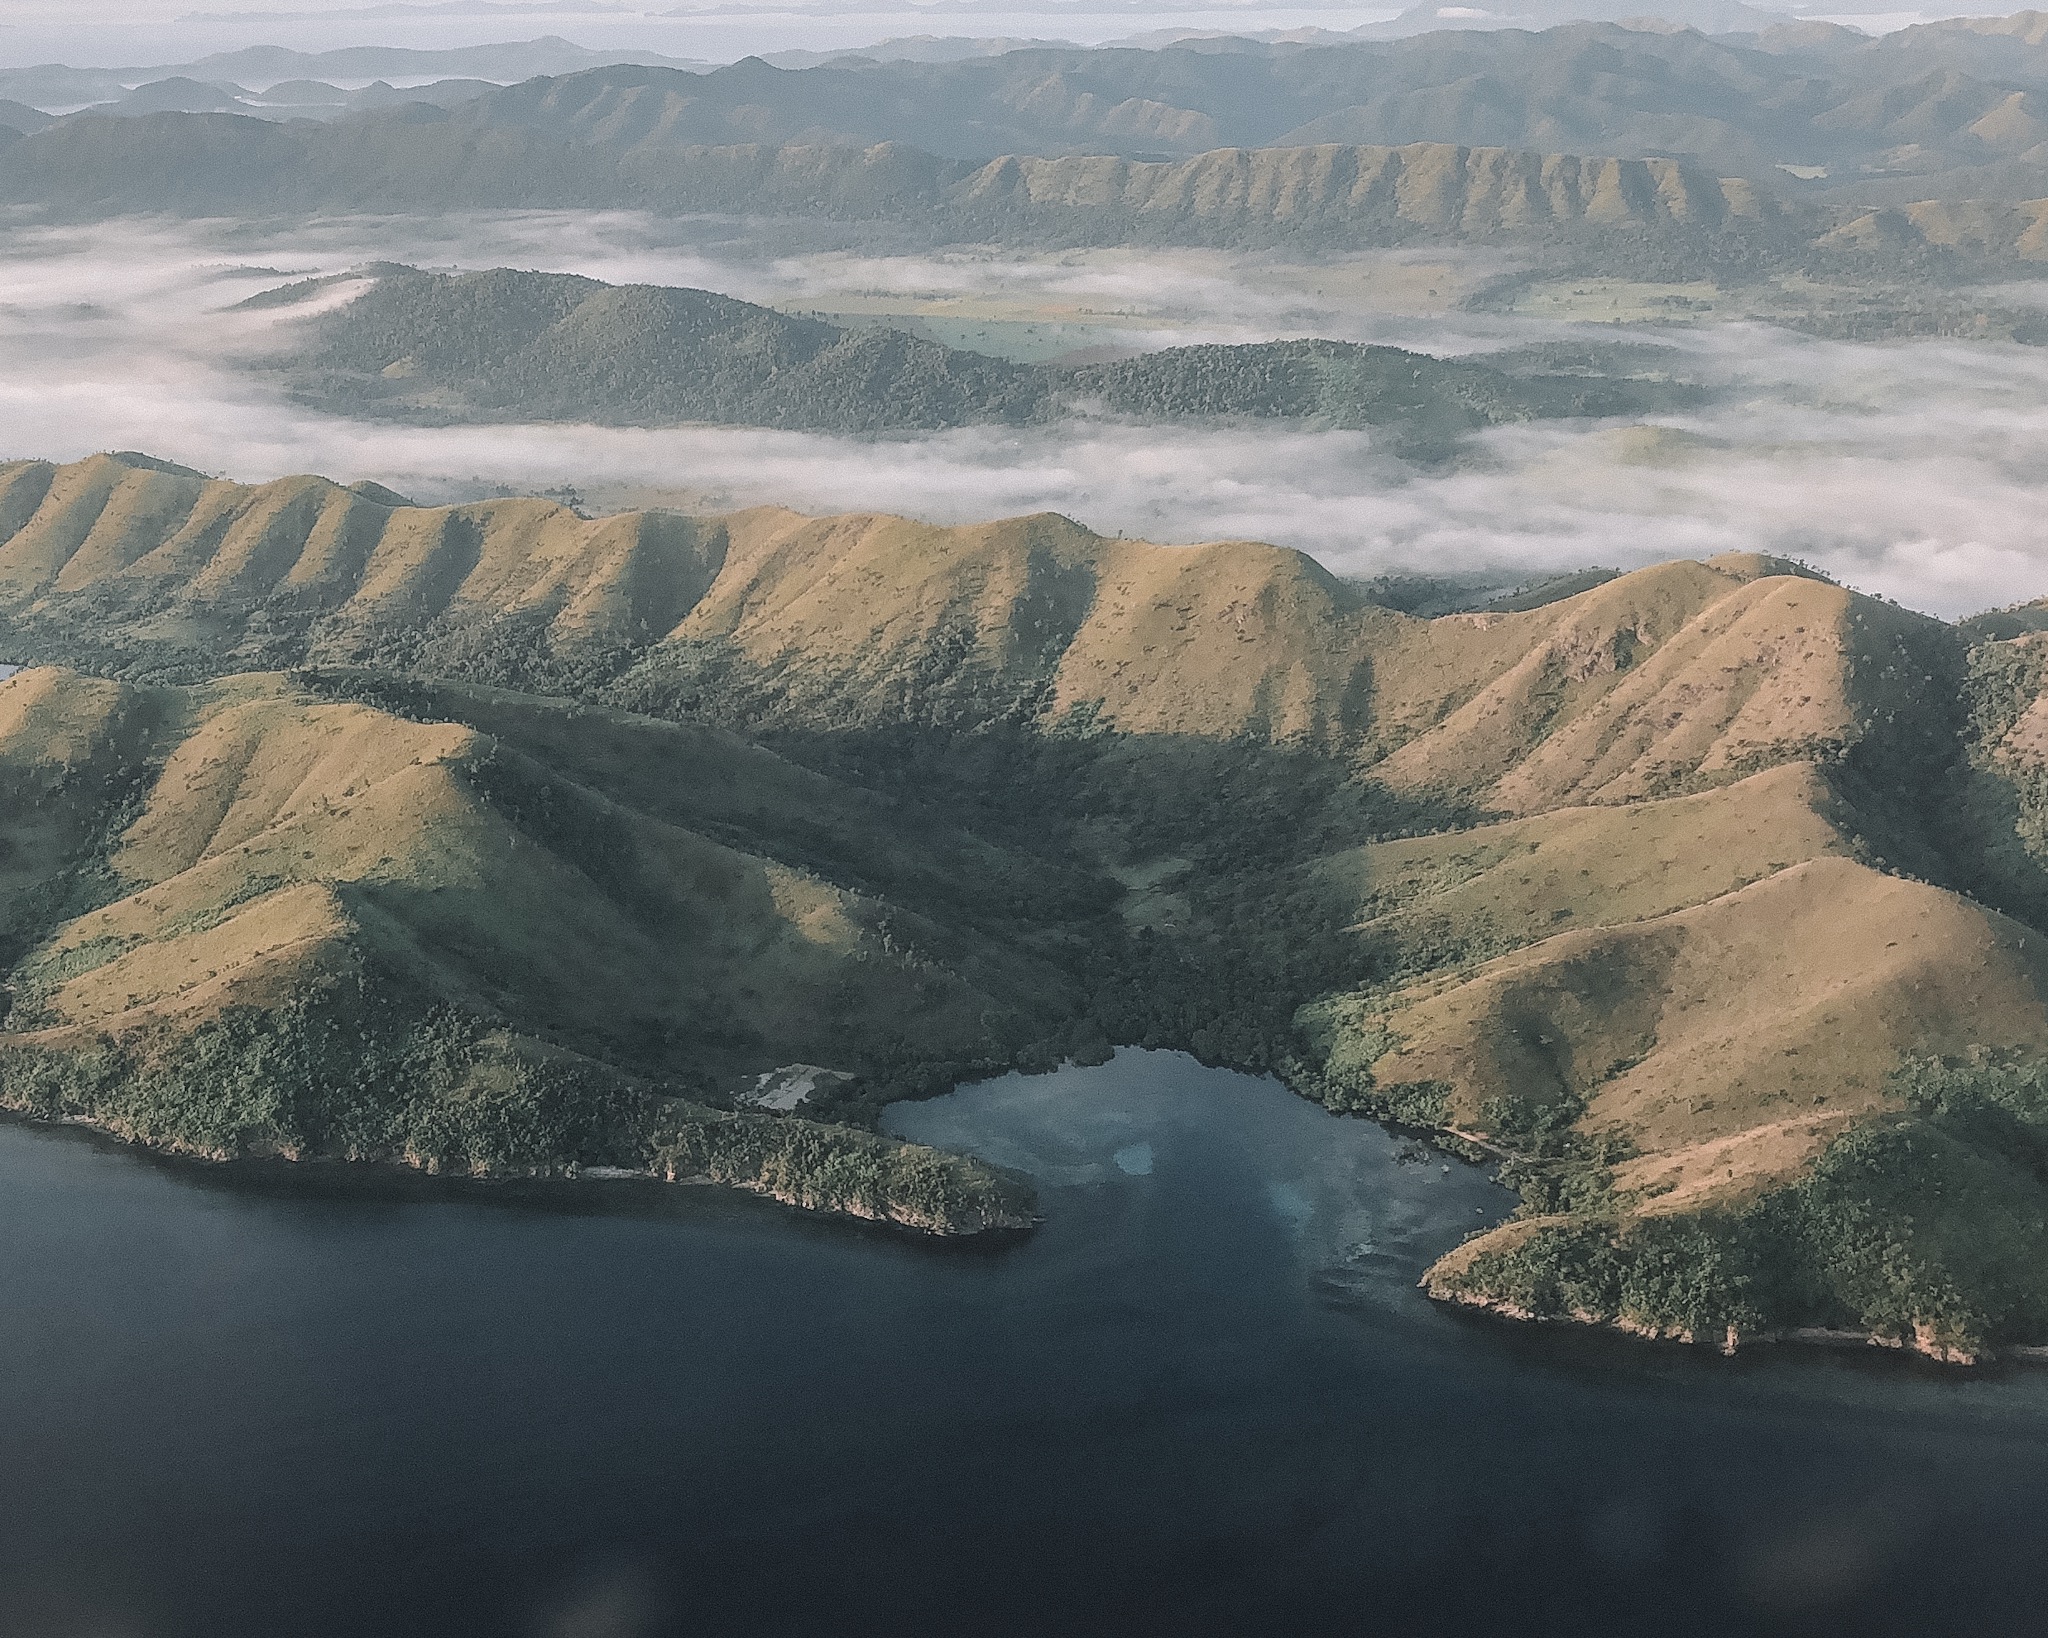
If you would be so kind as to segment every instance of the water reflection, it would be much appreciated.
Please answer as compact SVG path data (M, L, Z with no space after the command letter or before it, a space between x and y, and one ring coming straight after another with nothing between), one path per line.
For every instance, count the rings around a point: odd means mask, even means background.
M892 1105L884 1126L897 1135L977 1155L1032 1176L1044 1189L1063 1191L1140 1178L1208 1197L1219 1214L1249 1203L1290 1248L1291 1260L1303 1273L1410 1288L1428 1264L1468 1234L1509 1214L1515 1199L1478 1169L1453 1161L1367 1121L1335 1118L1273 1082L1202 1067L1182 1054L1124 1050L1110 1064L1033 1077L1009 1075L927 1102ZM1149 1250L1168 1259L1178 1254L1168 1241Z
M1102 1068L999 1081L889 1112L898 1131L970 1148L1037 1176L1047 1219L1036 1233L973 1254L694 1191L591 1186L588 1209L525 1210L510 1191L373 1181L361 1198L335 1173L200 1171L17 1126L0 1133L0 1633L225 1638L589 1634L1248 1633L1882 1635L2038 1627L2040 1519L2048 1516L2048 1376L1954 1378L1826 1355L1720 1357L1575 1332L1508 1328L1435 1310L1413 1288L1426 1262L1510 1203L1482 1173L1258 1083L1163 1054L1124 1054Z

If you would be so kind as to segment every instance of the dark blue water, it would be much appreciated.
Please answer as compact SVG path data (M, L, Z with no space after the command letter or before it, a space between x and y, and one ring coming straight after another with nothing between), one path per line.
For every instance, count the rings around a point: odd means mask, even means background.
M1421 1266L1505 1202L1485 1178L1259 1084L1164 1055L1125 1054L1104 1068L994 1083L895 1113L902 1129L1037 1170L1049 1220L1020 1244L963 1251L815 1221L712 1193L615 1183L540 1193L173 1166L71 1135L0 1128L0 1631L52 1638L525 1635L1131 1633L1914 1633L2048 1630L2048 1375L1950 1379L1883 1360L1806 1353L1723 1360L1587 1335L1523 1330L1437 1312L1411 1290Z

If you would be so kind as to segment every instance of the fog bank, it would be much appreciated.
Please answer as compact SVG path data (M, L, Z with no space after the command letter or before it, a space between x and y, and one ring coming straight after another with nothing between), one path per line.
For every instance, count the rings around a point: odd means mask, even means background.
M1246 536L1302 548L1342 573L1493 571L1508 577L1751 549L1800 557L1855 586L1948 617L2048 593L2048 351L2001 344L1816 342L1757 325L1665 332L1691 374L1721 389L1713 408L1639 427L1547 423L1492 430L1452 469L1420 472L1388 457L1366 435L1289 425L1152 427L1097 421L874 441L748 429L537 426L418 428L341 420L286 403L239 362L277 343L280 314L227 311L256 289L382 255L472 267L507 261L621 279L692 283L800 305L862 291L940 290L983 299L1034 292L1090 306L1134 343L1301 333L1305 322L1449 352L1571 332L1480 318L1405 319L1309 310L1257 264L1190 256L1050 259L1024 268L948 258L786 257L744 268L693 247L638 239L621 218L503 218L446 227L343 223L221 232L202 225L131 222L81 229L15 231L0 243L0 455L70 459L99 449L134 448L243 480L314 470L345 480L369 477L426 500L572 485L596 502L653 499L720 509L772 501L811 511L882 509L946 522L1056 509L1096 529L1175 543Z

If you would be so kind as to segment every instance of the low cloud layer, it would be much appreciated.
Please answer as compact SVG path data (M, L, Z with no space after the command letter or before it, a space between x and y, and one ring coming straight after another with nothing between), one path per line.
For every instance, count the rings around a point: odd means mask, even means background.
M442 266L521 263L619 278L691 283L800 304L860 290L1048 291L1130 319L1153 340L1302 333L1302 303L1259 269L1220 257L1072 258L1021 268L969 261L791 256L743 266L686 244L659 244L625 218L503 218L436 228L370 222L216 235L199 226L130 223L75 230L16 230L0 252L0 455L70 459L97 449L134 448L244 480L308 470L380 481L428 500L572 484L595 499L665 496L713 508L775 502L811 511L878 508L947 522L1056 509L1098 529L1172 542L1247 536L1303 548L1340 572L1496 573L1507 580L1596 563L1624 566L1750 549L1800 557L1858 587L1946 616L2048 594L2048 351L1984 343L1818 343L1756 325L1671 332L1692 374L1723 386L1716 408L1645 427L1552 424L1496 429L1453 470L1419 473L1377 451L1368 436L1287 426L1163 428L1089 422L1025 431L978 429L881 442L743 429L646 430L543 426L427 429L349 422L291 406L245 373L239 360L276 343L278 315L227 310L267 284L388 254ZM1348 329L1452 350L1563 333L1489 320L1391 321L1355 315Z

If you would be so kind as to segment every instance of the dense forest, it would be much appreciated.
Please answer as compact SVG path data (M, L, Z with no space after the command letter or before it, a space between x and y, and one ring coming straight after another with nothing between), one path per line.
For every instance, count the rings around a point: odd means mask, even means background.
M1298 418L1338 427L1389 427L1405 452L1439 452L1462 431L1545 417L1641 414L1697 400L1697 390L1656 376L1568 373L1522 358L1512 370L1394 348L1321 340L1179 347L1100 364L1020 364L878 327L848 329L699 290L604 284L580 277L499 269L465 276L381 268L364 294L305 323L298 347L278 364L297 394L330 409L419 420L574 420L633 425L709 422L860 434L1040 422L1083 411L1141 418ZM286 287L254 299L273 306L311 288Z

